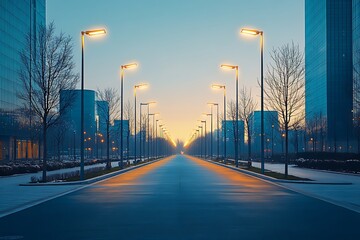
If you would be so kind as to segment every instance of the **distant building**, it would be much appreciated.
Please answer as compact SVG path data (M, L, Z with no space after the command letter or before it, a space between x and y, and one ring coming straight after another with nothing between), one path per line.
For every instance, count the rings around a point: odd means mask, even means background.
M121 140L120 142L121 134L121 120L114 120L114 124L111 131L112 132L113 144L113 151L118 153L119 155L121 147L120 149ZM123 150L125 155L128 150L127 147L127 139L130 133L129 130L129 120L123 120Z
M81 122L81 90L64 90L60 92L60 108L67 102L69 98L73 98L72 103L62 115L61 118L65 125L68 130L65 139L75 139L75 140L67 142L67 146L63 146L67 149L71 149L75 146L77 154L80 154L80 144ZM88 156L92 156L95 145L96 133L97 129L96 128L96 104L95 106L96 95L95 91L91 90L84 90L84 142L85 154Z
M0 3L0 89L0 160L9 160L31 158L38 158L38 144L34 141L31 143L29 120L27 116L20 114L20 110L23 106L23 104L16 94L23 88L19 75L19 70L22 65L19 53L29 47L26 38L29 33L36 42L36 33L40 25L45 25L46 21L46 0L1 0Z
M278 151L280 147L279 146L280 138L278 114L277 111L264 111L264 152L265 156L270 156ZM259 157L261 152L261 111L254 111L250 117L250 122L252 151L253 155Z
M99 133L106 135L107 129L107 121L109 117L109 103L106 101L96 101L97 123L98 134Z
M327 131L328 150L335 151L344 146L351 136L352 123L353 97L353 19L358 25L359 17L359 5L358 1L346 0L305 0L305 71L306 117L306 122L310 123L321 116L327 120ZM356 38L354 42L354 47L358 48L359 42L359 30L357 27L354 31ZM356 15L353 17L353 3Z
M225 121L222 121L222 131L226 125L226 140L227 156L233 158L235 155L235 142L236 124L236 120L229 120ZM238 122L238 139L239 159L241 154L244 150L244 122L240 119ZM223 131L222 133L222 137L224 137L224 133Z

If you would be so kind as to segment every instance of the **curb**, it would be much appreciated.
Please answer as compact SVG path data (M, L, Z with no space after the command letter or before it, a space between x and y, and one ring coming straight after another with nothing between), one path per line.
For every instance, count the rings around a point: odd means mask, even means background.
M93 178L81 181L65 182L58 182L38 183L29 183L19 184L19 186L55 186L74 185L85 185L90 184L110 178L135 169L154 163L162 160L166 158L162 158L160 159L159 159L148 162L134 166L128 167L130 168L123 169Z
M211 160L209 160L201 159L208 162L214 164L231 169L245 174L250 176L255 177L272 182L279 183L285 183L304 184L314 184L333 185L352 185L352 183L348 182L318 182L314 181L294 180L288 180L278 179L268 176L253 172L243 169L234 167L232 166L226 165L222 163L215 162Z

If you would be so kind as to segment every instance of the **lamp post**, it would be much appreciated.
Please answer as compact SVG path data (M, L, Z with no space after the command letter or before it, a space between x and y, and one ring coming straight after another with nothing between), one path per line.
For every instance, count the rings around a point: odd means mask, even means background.
M151 115L153 118L153 124L152 128L151 141L152 149L152 153L151 155L154 156L154 138L155 122L155 116L159 114L160 113L148 113L148 119L149 121ZM148 137L148 149L149 155L148 153L148 158L150 157L150 134Z
M142 113L141 115L142 110L142 106L146 106L148 107L147 112L148 112L147 114L149 115L149 107L151 104L155 104L157 102L152 101L150 102L144 103L140 103L140 131L141 129L141 123ZM142 142L141 144L142 136L140 132L140 158L141 160L142 145L141 147ZM143 151L144 149L144 155L145 157L145 152L146 152L145 148L146 134L146 132L143 141L144 139ZM148 123L147 125L149 125ZM149 121L149 118L148 119ZM146 126L146 123L145 124ZM148 126L147 127L148 129ZM146 130L146 127L145 128ZM148 139L149 141L149 138Z
M80 153L81 157L80 168L80 180L84 180L84 57L85 39L85 35L90 36L96 36L106 34L106 30L104 29L95 29L93 30L81 31L81 48L82 52L81 69L81 119L81 123L80 144Z
M223 127L224 141L224 161L226 165L226 141L227 143L226 134L226 87L225 85L213 84L212 87L214 89L223 89L223 115L224 123L222 127Z
M162 119L158 119L156 120L155 131L155 157L157 160L158 156L158 122Z
M238 66L236 65L232 65L222 64L220 67L224 69L230 69L235 70L236 76L236 112L235 116L236 115L235 133L235 162L237 168L238 166L238 137L239 133L238 128L238 124L239 118L238 113Z
M213 106L216 106L217 110L217 157L219 160L219 137L220 139L219 134L219 104L217 103L207 103Z
M120 85L121 85L121 106L120 112L121 110L120 123L120 132L121 130L120 137L120 168L123 168L123 89L124 73L125 69L130 69L138 67L136 63L131 63L129 64L121 65L121 69L120 73L121 81Z
M258 36L257 35L261 36L260 37L260 44L261 72L261 84L260 82L261 88L261 171L263 175L264 173L264 88L263 69L263 56L264 40L264 36L263 31L258 30L254 29L247 29L243 28L242 30L241 28L241 33L246 34ZM286 172L287 170L287 166L286 167ZM286 164L287 165L287 161Z
M204 113L204 116L210 116L210 126L211 124L210 129L210 159L212 159L213 153L213 119L212 108L212 104L211 106L211 113Z
M134 86L134 144L134 161L136 164L137 158L137 137L136 133L137 127L137 93L137 89L145 88L149 84L139 84ZM140 136L141 134L141 124L140 126ZM140 123L141 121L141 114L140 116ZM141 144L141 141L140 142Z
M203 154L202 154L203 152L203 146L202 148L203 142L203 126L197 126L201 129L200 138L200 158L202 158ZM206 154L207 153L204 154L205 156Z
M207 130L206 124L207 126L206 121L207 120L198 120L202 123L204 123L204 158L206 158L207 152L207 141L206 130L207 132L206 128Z

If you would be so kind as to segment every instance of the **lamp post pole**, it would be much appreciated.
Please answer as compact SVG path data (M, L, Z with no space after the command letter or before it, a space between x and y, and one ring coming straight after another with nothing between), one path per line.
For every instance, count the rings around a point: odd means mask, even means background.
M200 137L201 135L200 140L200 158L204 157L203 156L203 127L201 126L198 127L201 129Z
M247 29L243 28L245 29L241 29L241 33L245 34L254 35L259 35L260 37L260 49L261 67L260 65L261 71L261 83L260 81L261 89L261 173L264 174L264 123L264 89L263 68L263 60L264 40L264 35L263 31L258 30L254 29ZM287 177L288 164L287 160L285 163L285 174Z
M137 160L137 133L136 135L137 127L137 89L139 89L142 87L144 87L148 85L146 84L139 84L134 86L134 162L138 161ZM140 145L141 143L141 112L140 114ZM140 146L141 148L141 145Z
M219 127L219 104L217 103L208 103L212 105L210 106L216 106L217 111L216 109L217 121L216 119L217 125L217 157L219 160L219 137L220 139L219 132L220 132ZM211 115L212 113L212 108L211 110Z
M160 119L157 119L156 122L155 137L155 157L158 158L158 149L159 151L158 146L158 121L160 121Z
M120 168L123 168L123 131L124 133L123 124L123 88L124 74L124 70L137 67L137 64L135 63L130 63L132 64L121 65L120 74L121 81L120 85L121 89L121 97L120 116ZM128 152L128 149L127 150Z
M224 150L223 154L224 160L225 165L226 163L226 141L227 143L226 134L226 87L225 85L213 84L212 87L214 89L223 89L223 121L224 121L222 126ZM218 115L218 122L219 124L219 113ZM219 125L218 124L218 129L219 129ZM219 136L218 134L218 138L219 140ZM219 106L218 103L217 106Z
M206 128L207 123L206 125L206 120L200 122L204 123L205 128L204 129L204 144L205 142L204 147L204 158L206 158L207 154L207 141L206 130L207 126Z
M239 133L238 128L239 122L239 115L238 102L239 104L238 97L238 84L239 78L238 80L239 73L238 69L240 68L236 65L230 65L224 64L220 66L225 69L230 69L235 70L236 78L235 77L236 84L235 82L236 87L235 91L236 97L236 110L235 117L236 122L235 127L235 140L234 138L235 144L235 162L237 168L238 166L238 143Z
M93 36L97 35L106 34L106 30L104 29L97 29L99 30L95 30L81 31L81 112L80 110L81 118L80 117L81 122L80 143L80 153L81 157L80 164L80 180L84 180L84 55L85 35L89 36ZM44 178L44 173L43 175L43 180Z
M142 106L147 105L146 103L140 103L140 123L139 121L140 125L140 141L139 139L140 145L140 152L139 156L141 162L142 159L142 135L143 135L142 132L143 127L142 126Z

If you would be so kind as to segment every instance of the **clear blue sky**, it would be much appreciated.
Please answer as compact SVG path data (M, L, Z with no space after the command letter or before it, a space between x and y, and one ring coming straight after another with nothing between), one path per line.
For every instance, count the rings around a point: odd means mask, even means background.
M210 89L211 83L221 83L227 86L229 100L234 98L235 86L235 76L233 72L225 72L218 67L221 63L229 63L239 65L240 71L240 86L244 85L252 89L254 97L258 100L260 93L256 82L259 77L259 38L239 36L240 27L253 27L263 30L265 34L265 65L269 59L269 51L273 48L292 41L304 48L304 0L154 0L141 0L131 1L109 0L47 0L47 21L54 21L58 29L73 37L75 45L75 59L80 70L80 31L104 26L108 32L105 37L97 39L86 38L86 88L93 89L111 87L119 88L119 66L134 61L139 63L139 69L125 72L125 99L133 100L133 84L141 82L150 83L150 88L139 93L139 102L154 100L158 102L152 112L160 112L162 119L174 138L186 140L192 133L203 112L210 111L207 102L213 101L222 103L222 94Z

